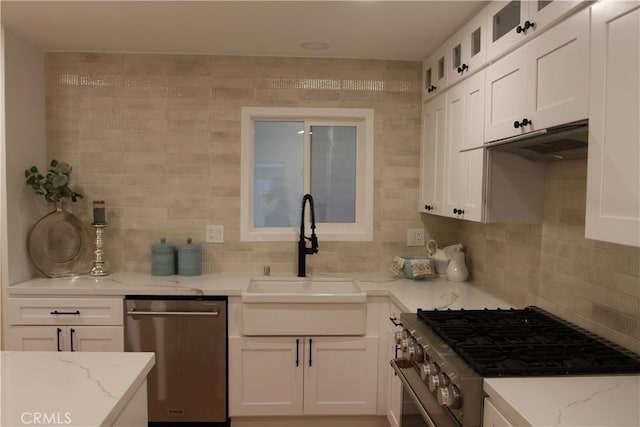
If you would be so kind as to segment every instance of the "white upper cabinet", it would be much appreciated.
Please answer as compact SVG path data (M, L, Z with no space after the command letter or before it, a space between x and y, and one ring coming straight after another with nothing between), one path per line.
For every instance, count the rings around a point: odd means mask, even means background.
M443 92L447 85L447 72L449 68L446 52L446 46L443 46L423 62L423 82L424 94L423 99L429 99L438 94Z
M585 237L599 240L640 247L640 1L626 2L602 1L592 7L589 121L589 133Z
M484 163L484 150L476 150L460 153L462 149L481 146L484 123L484 71L472 76L449 90L446 95L446 130L444 215L452 217L476 221L483 221Z
M444 213L443 200L443 194L445 135L445 123L446 119L445 104L445 93L423 104L423 127L421 153L420 205L419 210L426 213L439 214Z
M589 10L585 9L571 17L495 63L486 70L486 86L485 141L488 142L587 118L589 38Z
M564 17L583 1L577 0L515 0L511 1L493 1L486 7L486 15L488 32L487 49L487 59L491 60L508 51L527 39L530 35L534 34L555 23Z
M477 71L480 67L486 63L486 40L487 36L486 25L486 9L484 9L471 20L457 33L446 43L449 68L447 75L448 79L447 84L452 85L464 77Z

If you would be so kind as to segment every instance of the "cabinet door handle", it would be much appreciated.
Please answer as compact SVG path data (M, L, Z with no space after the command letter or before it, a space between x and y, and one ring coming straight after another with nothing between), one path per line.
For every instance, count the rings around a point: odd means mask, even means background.
M535 23L528 20L526 20L521 27L521 25L519 25L517 26L516 31L518 34L522 33L526 33L527 30L534 27L535 25Z
M457 72L460 74L465 73L463 72L469 69L468 65L463 63L462 65L457 68Z
M70 351L74 352L75 351L74 346L74 338L75 330L76 329L72 328L70 330Z
M393 325L397 327L399 326L403 326L402 322L396 321L398 320L394 317L389 317L389 319L392 323Z
M62 331L61 328L55 328L57 329L56 331L57 347L57 351L60 352L61 350L60 335Z
M55 310L49 313L52 315L79 315L81 314L79 310L68 312Z
M299 339L296 339L296 367L300 366L299 365Z
M312 340L310 337L309 342L309 367L313 366L312 365Z
M532 124L532 121L527 118L523 118L522 122L514 121L513 127L517 129L517 128L526 126Z

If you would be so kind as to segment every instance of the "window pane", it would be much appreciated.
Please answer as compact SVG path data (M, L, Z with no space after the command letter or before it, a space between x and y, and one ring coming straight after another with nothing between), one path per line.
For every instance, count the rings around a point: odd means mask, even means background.
M502 9L498 13L493 16L493 41L495 42L518 25L520 21L520 0L514 0L509 3Z
M304 126L302 122L256 121L254 122L254 227L289 227L294 226L300 221L295 217L299 210L296 200L300 199L303 192L303 152Z
M445 72L444 61L444 57L441 57L438 61L438 79L440 79L444 78Z
M356 126L311 126L311 193L314 199L315 215L316 223L355 223L356 204L355 202L356 192Z

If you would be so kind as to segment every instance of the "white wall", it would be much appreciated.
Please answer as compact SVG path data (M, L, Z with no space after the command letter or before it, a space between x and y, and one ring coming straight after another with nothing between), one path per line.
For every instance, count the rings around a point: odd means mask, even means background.
M19 38L2 28L2 59L0 63L0 82L1 86L0 99L1 109L0 148L2 152L0 170L0 243L0 268L3 305L6 301L7 286L37 276L37 272L29 261L26 241L29 231L38 218L45 214L48 208L43 198L35 196L30 188L25 185L23 170L35 164L41 169L46 166L45 95L44 62L44 54L24 40Z

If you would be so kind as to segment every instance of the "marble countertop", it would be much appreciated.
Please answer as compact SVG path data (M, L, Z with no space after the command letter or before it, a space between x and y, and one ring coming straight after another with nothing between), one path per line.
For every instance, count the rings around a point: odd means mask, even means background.
M536 378L506 378L486 379L485 386L500 410L506 409L518 425L575 427L582 426L609 426L622 427L639 425L640 377L591 377ZM253 275L231 274L209 274L192 277L177 276L157 277L142 273L115 273L109 276L98 278L87 276L58 279L36 279L10 286L8 290L10 297L43 295L58 296L113 296L136 295L225 295L238 298L246 288ZM344 279L353 278L368 296L386 296L404 312L415 312L418 308L429 309L450 309L507 308L513 305L469 283L449 282L443 278L426 281L414 281L383 273L348 275L317 275L313 277Z
M29 425L37 425L45 413L49 422L39 425L100 426L112 425L143 382L155 363L154 353L109 353L87 352L0 352L1 413L0 424L7 427Z
M199 276L169 276L163 277L140 273L119 272L108 276L101 277L81 276L70 278L39 278L9 286L8 291L11 297L40 295L57 296L113 296L136 295L215 295L240 296L253 276L240 274L207 274ZM354 279L368 296L387 296L404 312L414 312L419 308L427 309L440 308L481 308L512 307L509 303L486 292L469 283L459 282L448 282L444 277L426 281L415 281L384 273L377 274L335 275L317 275L313 277L344 279ZM279 276L270 276L274 280ZM281 276L289 279L293 276Z
M605 375L603 376L575 377L548 377L532 379L514 378L493 378L484 380L484 390L503 414L515 425L521 426L544 427L554 426L565 427L640 427L640 375L627 375L615 376Z

